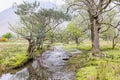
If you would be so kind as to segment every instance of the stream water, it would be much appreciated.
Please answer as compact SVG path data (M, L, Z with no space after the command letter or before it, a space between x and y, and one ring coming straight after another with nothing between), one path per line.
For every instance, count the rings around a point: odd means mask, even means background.
M67 60L64 59L69 59L69 56L74 54L72 53L71 52L68 56L66 53L66 51L62 50L61 46L55 46L53 49L55 50L49 50L45 52L40 56L36 58L33 62L33 63L30 64L23 69L19 71L18 71L14 74L9 73L5 74L3 74L0 78L0 80L75 80L75 73L74 71L70 71L66 65L65 65L67 61Z

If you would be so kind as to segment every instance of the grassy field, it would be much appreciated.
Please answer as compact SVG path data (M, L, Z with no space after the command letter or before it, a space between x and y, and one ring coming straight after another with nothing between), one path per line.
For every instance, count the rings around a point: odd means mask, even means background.
M107 58L102 58L98 57L88 58L88 54L90 53L89 51L91 47L90 43L91 45L90 41L84 41L84 42L79 45L81 46L77 46L74 44L65 45L63 48L69 50L72 48L76 48L80 50L88 50L82 55L76 55L71 58L68 63L68 64L73 66L71 67L76 69L76 80L120 80L120 48L118 47L114 48L116 49L111 49L112 44L111 43L110 41L101 41L101 44L100 42L102 52L108 56Z
M0 73L1 73L6 70L13 68L17 66L27 59L28 58L26 50L27 49L27 45L28 45L26 41L13 41L9 42L0 42Z
M64 43L63 49L70 51L70 50L75 48L83 51L85 53L81 55L75 55L69 60L68 65L73 65L70 67L76 71L76 80L120 80L120 48L118 47L114 48L116 49L111 49L112 45L110 41L100 41L101 48L102 52L108 56L107 58L102 58L98 57L88 58L88 54L90 53L91 46L91 42L87 40L83 42L78 46L77 47L75 43L65 44ZM5 71L15 67L19 65L23 62L28 58L27 51L26 53L27 45L28 45L26 41L12 41L10 42L0 42L0 74ZM52 46L62 44L60 43L54 43ZM38 53L37 51L36 54Z
M18 40L16 41L2 42L0 42L0 73L1 75L3 71L4 72L8 70L12 69L18 66L22 63L26 61L28 58L27 50L28 44L28 42L24 40ZM39 51L36 50L34 53L34 56L36 56L43 52L43 51L47 49L47 46L45 46Z

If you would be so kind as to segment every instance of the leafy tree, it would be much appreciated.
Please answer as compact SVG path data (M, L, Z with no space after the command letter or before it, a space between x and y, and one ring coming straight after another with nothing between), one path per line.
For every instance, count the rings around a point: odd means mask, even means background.
M100 32L101 36L104 40L108 40L112 41L112 49L114 49L118 42L119 32L120 31L115 28L110 26L112 25L102 25L102 27L105 27L101 29ZM118 16L118 14L115 10L112 10L110 11L105 14L104 15L104 20L101 22L106 23L113 24L114 25L119 23L117 23L118 21L116 17ZM116 27L118 27L117 25Z
M80 42L80 38L84 37L82 36L84 35L82 30L80 26L75 25L75 23L71 22L67 25L67 28L66 28L69 33L70 33L71 37L71 39L73 39L78 46Z
M61 34L63 34L63 42L64 40L66 44L70 44L69 43L71 40L71 34L67 29L66 27L62 32Z
M80 12L80 14L82 13L86 13L87 15L86 14L87 19L86 20L88 21L89 25L88 24L90 31L91 29L91 36L92 48L91 53L92 51L92 55L97 56L103 56L103 55L100 49L99 40L99 33L102 28L103 28L102 25L108 25L110 26L119 29L113 25L112 25L108 23L103 23L102 21L104 18L104 14L110 11L115 8L115 6L111 6L111 4L113 0L65 0L67 1L66 3L68 4L68 8L67 10L71 9L70 8L74 11L77 11L78 15ZM119 0L115 0L117 1Z
M8 39L8 41L11 37L12 39L12 35L9 31L9 33L7 33L1 36L3 37Z
M63 35L63 29L59 27L58 26L55 30L56 37L56 41L59 42L63 42L63 37L64 33Z
M42 45L43 42L47 32L48 32L53 29L66 20L69 20L70 19L69 15L64 13L61 11L56 10L52 9L48 9L40 8L39 2L34 1L36 2L32 3L29 3L25 2L22 4L17 6L17 11L15 12L20 18L20 25L15 27L11 25L9 26L11 26L11 30L15 32L20 35L27 40L29 44L28 48L29 58L32 58L33 57L33 53L35 49L39 49L40 45Z
M56 35L54 30L50 30L46 35L46 38L50 41L51 45L55 40L56 36L54 35Z

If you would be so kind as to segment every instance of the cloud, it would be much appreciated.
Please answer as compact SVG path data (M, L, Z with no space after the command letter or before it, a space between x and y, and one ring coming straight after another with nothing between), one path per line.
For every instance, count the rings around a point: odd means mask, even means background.
M54 3L58 5L61 5L66 3L62 0L45 0L43 1ZM40 0L38 1L42 1L44 0Z
M0 0L0 12L10 7L16 2L18 4L22 3L24 1L22 0Z
M23 2L24 1L26 0L0 0L0 12L10 7L15 3L19 4ZM58 5L61 5L65 3L63 0L38 0L40 1L44 1L54 3Z

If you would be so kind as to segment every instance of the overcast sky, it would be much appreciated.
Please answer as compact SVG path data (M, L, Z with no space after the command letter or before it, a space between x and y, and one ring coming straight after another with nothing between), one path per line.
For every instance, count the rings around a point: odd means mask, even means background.
M14 3L20 4L24 1L22 0L0 0L0 12L1 12L13 6ZM8 25L8 23L10 19L4 18L2 21L1 19L0 32L0 36L3 34L7 33L5 32L10 32L9 28L8 27L8 26L1 26L2 25L7 24ZM63 0L35 0L37 1L48 2L53 3L57 5L61 5L65 3L64 2ZM30 1L34 1L32 0L30 0ZM25 1L27 1L25 0L23 0ZM28 2L29 0L27 0ZM8 12L7 14L9 14ZM10 13L10 15L11 15L11 14ZM7 20L8 20L8 21L7 22Z
M23 0L0 0L0 12L10 7L15 3L19 4L23 2ZM38 0L40 1L44 1L51 2L55 3L59 5L64 4L64 1L62 0ZM26 0L24 0L24 1L25 1Z

